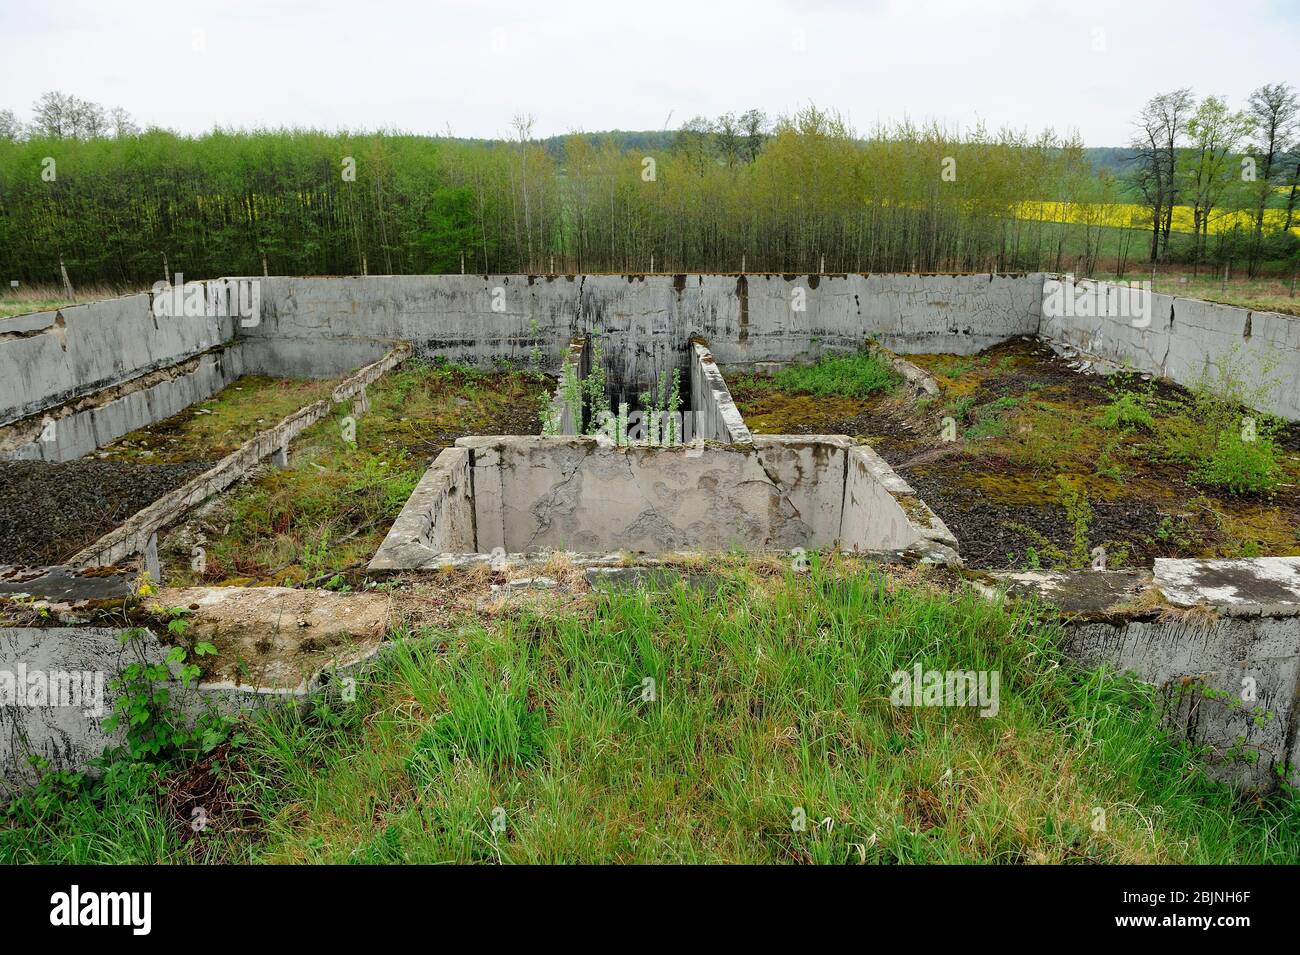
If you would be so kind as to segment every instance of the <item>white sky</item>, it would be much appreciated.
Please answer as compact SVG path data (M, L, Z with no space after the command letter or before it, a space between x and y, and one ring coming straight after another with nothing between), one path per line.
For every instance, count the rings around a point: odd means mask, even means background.
M938 120L952 128L982 119L992 127L1078 129L1088 145L1123 145L1134 113L1151 94L1186 85L1201 95L1217 92L1239 107L1250 90L1266 81L1300 83L1300 0L913 0L756 0L750 3L665 0L539 0L485 4L364 0L129 0L0 0L0 104L27 120L33 99L50 88L126 109L139 121L197 133L215 125L383 128L483 137L506 135L515 112L533 113L538 136L581 130L674 128L690 117L758 107L773 116L809 103L839 109L862 131L879 119Z

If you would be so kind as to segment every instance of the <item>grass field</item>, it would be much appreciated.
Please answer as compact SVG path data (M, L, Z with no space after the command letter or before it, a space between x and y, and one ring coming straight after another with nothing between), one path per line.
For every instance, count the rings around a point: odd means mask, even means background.
M1111 673L1072 666L1055 649L1055 626L1032 611L989 602L966 587L913 571L884 571L855 562L813 563L807 572L734 558L712 563L710 585L665 584L654 591L539 597L447 626L396 632L394 649L343 710L275 711L237 727L236 744L156 765L116 764L103 784L53 786L14 805L0 828L0 862L766 862L811 863L982 862L1293 862L1300 857L1300 803L1288 792L1264 800L1244 797L1205 777L1189 747L1166 738L1160 727L1151 689ZM1001 687L996 716L965 707L892 705L891 674L913 668L997 671ZM195 807L204 808L207 827L194 832Z

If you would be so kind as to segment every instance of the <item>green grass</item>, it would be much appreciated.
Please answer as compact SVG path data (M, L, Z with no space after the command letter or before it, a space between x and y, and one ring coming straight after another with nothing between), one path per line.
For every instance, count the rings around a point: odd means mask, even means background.
M183 861L187 859L270 862L812 862L1292 862L1300 856L1300 807L1290 795L1251 800L1205 778L1188 747L1165 738L1150 688L1116 674L1072 666L1056 650L1056 630L1027 607L1005 608L964 589L953 592L858 565L814 563L803 576L721 561L717 588L615 592L560 610L547 603L446 629L399 633L392 650L343 711L272 712L252 722L232 793L245 831L234 835L222 821L192 849L181 849L173 821L160 817L149 776L137 773L105 793L26 812L0 830L0 861ZM891 673L922 669L998 671L1001 681L1000 711L986 719L970 708L898 707L890 703Z
M779 390L792 393L863 398L893 389L902 380L885 359L871 351L823 358L814 365L788 367L769 377L745 378L746 385L763 390Z

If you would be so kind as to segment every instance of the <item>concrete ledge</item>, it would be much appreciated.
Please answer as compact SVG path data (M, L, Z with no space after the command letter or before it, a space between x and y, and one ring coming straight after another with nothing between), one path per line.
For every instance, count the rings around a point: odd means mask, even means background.
M0 460L41 460L57 462L80 458L132 431L156 423L212 396L244 373L242 344L224 347L141 376L0 428Z
M1089 667L1103 664L1132 673L1158 688L1166 724L1172 731L1212 750L1208 770L1215 776L1248 790L1271 791L1284 769L1292 785L1300 785L1300 704L1300 603L1294 600L1300 558L1264 558L1232 561L1156 560L1156 571L1042 571L990 574L998 586L1016 595L1039 598L1064 614L1064 651Z
M388 597L380 594L338 594L282 588L187 588L161 591L154 598L160 606L190 609L185 640L212 642L219 654L203 662L216 670L187 690L173 685L174 703L192 718L206 711L235 715L283 704L296 704L327 688L341 685L373 663L380 652L392 619ZM122 732L108 733L103 721L112 714L117 695L110 684L128 663L139 659L165 665L169 647L148 629L94 626L0 627L0 783L0 803L8 791L35 784L37 777L28 757L39 756L54 770L94 771L92 763L108 747L122 744ZM75 678L78 692L73 706L67 696L14 699L18 677L41 684L60 679L65 686ZM89 696L80 692L84 685L95 689ZM179 667L167 664L175 677Z
M236 320L228 316L186 315L155 317L150 293L143 293L0 320L0 424L7 424L189 359L234 338Z

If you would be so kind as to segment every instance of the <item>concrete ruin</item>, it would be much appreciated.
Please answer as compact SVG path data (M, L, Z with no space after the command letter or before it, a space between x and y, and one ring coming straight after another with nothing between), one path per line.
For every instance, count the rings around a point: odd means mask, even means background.
M209 397L244 373L296 378L350 375L330 396L257 435L215 467L144 510L60 568L0 568L0 597L59 611L0 631L0 672L24 668L116 673L125 626L106 624L92 611L97 602L130 594L138 565L155 567L157 533L267 459L284 462L295 434L340 404L364 411L366 386L410 356L488 366L542 355L548 372L570 365L578 381L590 371L592 335L600 335L610 398L635 393L667 374L680 382L691 424L675 447L595 435L558 389L551 402L554 436L462 438L434 459L369 566L375 576L505 560L539 560L553 552L606 563L739 548L756 554L831 549L960 565L960 544L915 492L868 447L841 436L754 436L737 411L719 367L767 368L872 346L898 353L971 354L1014 337L1037 335L1102 370L1122 366L1185 383L1232 362L1255 362L1272 384L1260 410L1300 420L1300 319L1037 273L960 275L503 275L224 278L200 285L204 310L176 309L149 293L0 320L0 460L70 461ZM1200 708L1185 731L1226 751L1240 743L1265 757L1226 776L1257 789L1299 762L1300 622L1292 564L1247 562L1230 568L1159 562L1150 575L1077 574L1068 585L1048 574L997 577L991 587L1047 598L1075 617L1067 650L1080 659L1128 668L1163 689L1196 680L1227 693L1249 669L1273 718L1258 732L1235 711L1212 719ZM296 667L268 665L251 678L207 679L196 696L236 709L312 693L379 652L387 622L378 594L231 587L165 595L195 609L198 626L235 627L239 641L315 647ZM56 768L84 768L108 740L92 717L76 711L6 705L0 711L0 774L10 781L31 781L26 755L40 755ZM1205 611L1191 618L1096 597L1085 609L1078 592L1156 589L1169 608L1190 603ZM934 381L904 362L896 366L917 392L931 392ZM161 659L164 643L145 626L146 657ZM259 294L252 313L241 296L251 283Z

